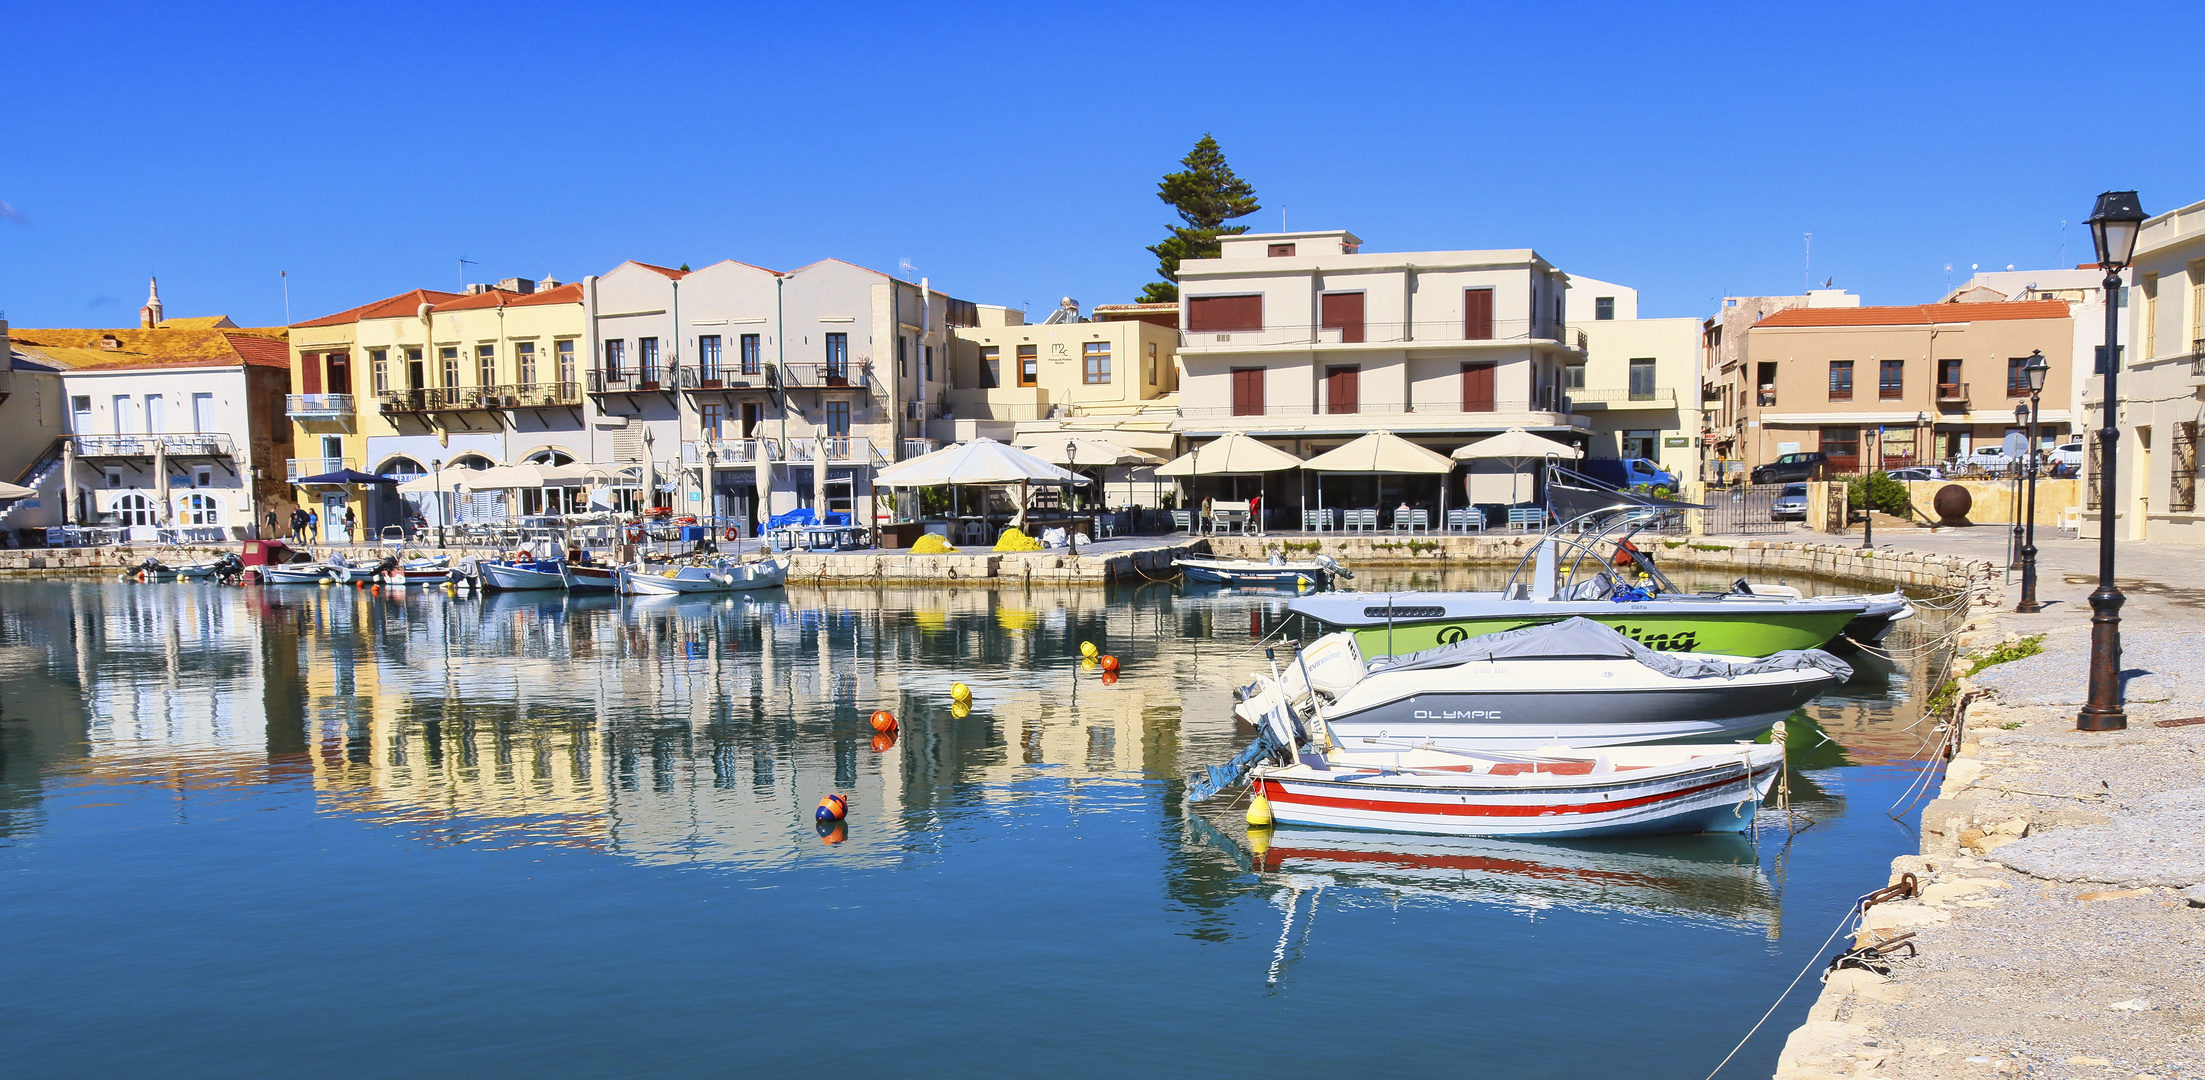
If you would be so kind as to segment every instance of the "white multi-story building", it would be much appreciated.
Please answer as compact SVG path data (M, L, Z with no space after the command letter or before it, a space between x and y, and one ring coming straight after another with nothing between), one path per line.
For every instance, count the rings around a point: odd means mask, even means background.
M2199 434L2205 415L2200 388L2205 386L2205 201L2147 219L2138 235L2128 309L2134 332L2122 328L2117 473L2104 475L2095 445L2103 420L2104 376L2092 373L2084 381L2081 432L2086 449L2082 536L2099 536L2100 498L2113 498L2119 536L2129 539L2205 544L2205 515L2198 512ZM2076 307L2077 356L2103 358L2104 310L2102 303Z
M1696 318L1639 318L1637 289L1572 274L1567 299L1568 324L1586 336L1585 360L1567 367L1564 383L1571 411L1590 421L1592 457L1649 458L1681 479L1696 479L1700 470L1699 408L1701 323Z

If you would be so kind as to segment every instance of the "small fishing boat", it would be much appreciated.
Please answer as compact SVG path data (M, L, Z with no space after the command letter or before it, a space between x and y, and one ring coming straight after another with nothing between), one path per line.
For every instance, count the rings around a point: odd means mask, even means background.
M543 590L562 589L566 587L564 568L566 560L559 558L540 559L523 553L509 559L491 559L478 562L477 568L483 587L492 590Z
M562 564L562 582L569 592L618 592L621 567L568 560Z
M464 570L454 567L450 556L436 556L401 561L395 567L382 571L384 583L410 587L454 584L469 580L470 576Z
M1822 595L1808 597L1795 587L1762 583L1748 583L1742 579L1734 587L1735 591L1752 595L1784 598L1796 601L1861 602L1864 610L1841 629L1839 636L1858 644L1879 645L1900 622L1914 617L1916 611L1903 592L1896 589L1879 594Z
M1556 744L1585 748L1664 742L1726 740L1756 735L1853 672L1844 662L1821 650L1786 652L1760 658L1659 652L1591 619L1573 618L1560 623L1501 632L1409 655L1364 659L1354 634L1336 633L1320 638L1293 660L1275 682L1261 676L1238 691L1237 715L1254 725L1284 702L1297 722L1320 724L1339 753L1381 752L1400 740L1455 749L1520 749Z
M226 576L234 576L242 567L242 561L234 554L226 554L220 558L179 565L173 568L176 580L206 580Z
M1286 588L1300 591L1331 587L1336 576L1352 578L1353 574L1341 567L1328 555L1320 554L1311 560L1290 562L1277 557L1267 561L1192 556L1175 559L1174 563L1188 581L1246 587Z
M261 581L266 584L318 584L332 579L333 570L329 564L314 559L287 563L266 565L259 568Z
M632 595L647 596L683 595L758 590L780 587L785 583L787 564L785 559L774 558L744 563L724 559L704 564L688 565L656 572L637 567L626 568L621 575L621 591Z

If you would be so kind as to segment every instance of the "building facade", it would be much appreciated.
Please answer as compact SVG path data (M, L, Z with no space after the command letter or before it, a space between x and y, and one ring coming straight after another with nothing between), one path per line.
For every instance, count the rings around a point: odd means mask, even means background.
M1068 298L1041 323L1029 324L1020 310L986 305L976 306L977 326L955 328L953 382L949 393L950 429L938 422L928 434L941 441L963 441L980 435L1029 445L1072 436L1100 439L1167 457L1177 443L1170 424L1177 418L1177 329L1137 318L1091 318L1082 316L1076 302Z
M2205 517L2198 514L2198 436L2205 414L2200 388L2205 386L2205 201L2148 219L2138 235L2128 309L2134 332L2121 338L2117 472L2108 476L2097 448L2104 398L2103 376L2093 373L2084 383L2085 500L2082 536L2098 537L2101 499L2112 498L2120 538L2205 545ZM2103 309L2099 306L2097 320L2090 328L2078 327L2077 336L2096 343L2091 353L2103 363Z
M1564 387L1571 412L1585 418L1590 426L1590 456L1650 459L1681 479L1691 480L1700 474L1699 408L1700 321L1692 318L1641 319L1636 289L1572 274L1567 295L1568 324L1586 336L1585 360L1565 367Z
M1825 289L1795 296L1724 297L1719 312L1704 321L1701 331L1701 411L1702 479L1711 482L1742 482L1747 474L1745 409L1756 393L1751 372L1745 367L1745 340L1752 326L1772 313L1796 307L1859 307L1861 299L1840 289Z

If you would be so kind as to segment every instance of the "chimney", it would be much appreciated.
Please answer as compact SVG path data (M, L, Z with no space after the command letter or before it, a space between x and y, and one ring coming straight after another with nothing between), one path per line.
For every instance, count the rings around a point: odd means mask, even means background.
M530 279L514 277L500 280L495 287L500 290L522 294L530 294L536 291L536 282Z
M141 328L146 329L156 328L163 319L163 306L158 295L157 278L149 277L149 300L140 310Z

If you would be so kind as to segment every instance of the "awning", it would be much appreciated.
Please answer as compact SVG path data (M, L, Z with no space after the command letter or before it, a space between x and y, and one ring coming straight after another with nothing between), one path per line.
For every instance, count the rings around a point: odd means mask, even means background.
M1013 485L1027 483L1042 485L1078 485L1088 483L1087 479L1023 450L986 438L980 438L881 468L873 480L873 486L906 488L957 485Z
M1417 445L1390 432L1381 430L1369 433L1342 446L1308 459L1300 464L1303 469L1315 472L1392 474L1445 474L1453 470L1453 462L1446 456Z
M1259 474L1301 468L1304 462L1291 454L1235 430L1157 468L1157 475L1165 477L1181 477Z

